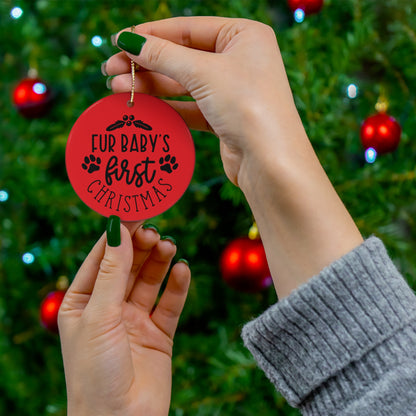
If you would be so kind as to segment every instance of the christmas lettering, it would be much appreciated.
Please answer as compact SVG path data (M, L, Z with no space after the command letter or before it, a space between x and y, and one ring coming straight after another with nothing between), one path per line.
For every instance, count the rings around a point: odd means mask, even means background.
M97 134L91 134L91 153L100 152L120 152L124 153L129 152L139 152L143 153L148 152L156 153L158 144L161 146L161 150L166 153L170 151L170 147L169 143L170 137L168 134L137 134L135 133L131 135L123 134L118 135L112 134Z
M108 162L105 173L105 180L108 185L112 185L113 180L119 181L123 181L128 185L134 184L138 188L142 187L144 183L151 184L155 178L156 170L151 166L155 164L155 161L151 161L148 157L135 165L133 168L129 168L129 161L125 158L119 163L117 156L112 156Z
M157 181L157 185L154 185L145 192L127 195L124 195L114 190L98 179L91 182L87 187L87 191L98 203L106 208L119 212L121 211L126 213L135 212L141 212L146 211L157 205L155 204L162 202L167 197L167 193L173 190L172 186L161 178Z

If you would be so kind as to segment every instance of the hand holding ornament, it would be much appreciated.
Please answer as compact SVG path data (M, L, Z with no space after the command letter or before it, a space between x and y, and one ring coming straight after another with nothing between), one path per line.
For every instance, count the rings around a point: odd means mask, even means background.
M112 56L103 66L103 72L114 77L110 85L114 92L127 92L131 88L130 59L140 66L135 85L136 91L166 97L191 96L195 101L177 101L173 99L167 102L180 113L190 128L215 132L219 139L222 162L228 178L243 191L257 222L278 296L284 297L323 268L361 243L362 237L328 179L308 139L295 105L274 31L264 24L244 19L232 19L216 17L190 17L169 19L137 25L133 34L128 28L112 38L122 51Z
M113 216L109 221L107 235L102 236L84 262L63 300L58 319L66 378L69 416L106 415L134 416L140 414L163 416L168 414L171 392L171 360L174 333L185 301L190 281L190 271L185 261L179 261L172 269L165 289L156 308L154 307L158 293L177 248L171 238L161 238L155 229L130 224L131 232Z

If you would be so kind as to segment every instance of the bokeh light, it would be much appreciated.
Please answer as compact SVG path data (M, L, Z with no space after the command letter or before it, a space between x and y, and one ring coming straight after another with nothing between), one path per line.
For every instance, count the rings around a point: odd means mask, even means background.
M303 9L297 8L294 13L294 18L297 23L302 23L304 21L305 17L305 13Z
M100 47L103 43L103 41L101 37L97 35L95 36L91 39L91 41L92 45L96 47Z
M365 158L367 163L374 163L377 157L377 153L375 149L370 147L371 148L366 149L365 154Z
M22 257L22 261L26 264L31 264L35 261L35 257L32 253L28 252L26 253L24 253Z
M19 19L23 14L23 10L19 7L15 7L11 10L10 15L11 17L15 19Z

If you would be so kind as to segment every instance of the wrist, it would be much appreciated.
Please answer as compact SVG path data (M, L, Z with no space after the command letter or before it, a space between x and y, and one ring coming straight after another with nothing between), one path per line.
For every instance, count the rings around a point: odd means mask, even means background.
M255 217L266 252L270 269L279 299L283 297L318 273L325 267L359 245L363 240L351 217L336 193L317 157L302 126L295 123L287 123L287 127L277 126L275 136L269 131L270 137L243 157L238 179L240 187L244 193ZM260 134L266 134L267 128Z
M275 191L279 187L291 186L290 171L307 170L312 166L320 166L313 149L307 136L300 118L296 110L288 108L283 112L271 112L267 114L263 111L261 115L254 114L250 123L250 128L246 129L246 138L247 148L243 155L238 176L238 185L248 198L253 193L262 193L269 189L261 189L272 187ZM277 123L272 120L284 120L284 123Z

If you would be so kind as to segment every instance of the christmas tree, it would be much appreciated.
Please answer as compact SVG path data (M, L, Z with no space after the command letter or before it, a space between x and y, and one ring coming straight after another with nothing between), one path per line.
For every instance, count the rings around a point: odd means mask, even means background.
M250 18L269 24L275 29L297 105L308 134L322 164L364 236L376 235L384 241L391 256L412 287L416 289L416 225L416 170L414 161L416 122L416 75L414 59L416 46L416 1L326 0L321 9L290 9L296 1L276 0L219 0L202 2L198 0L95 1L1 0L0 5L1 27L1 77L0 90L2 129L0 144L0 363L0 414L66 415L65 383L58 336L41 325L39 317L40 304L50 291L55 291L59 276L66 276L70 281L93 244L105 229L106 219L93 212L80 201L69 183L65 169L65 147L70 130L79 115L94 102L110 94L100 70L100 64L116 51L109 37L121 29L147 21L181 15L212 15ZM178 244L178 256L189 260L193 276L189 297L179 326L174 349L172 415L297 415L299 411L290 408L256 366L250 354L242 345L240 331L243 324L260 313L277 300L273 288L253 293L245 293L228 286L221 277L220 257L228 243L247 233L254 220L241 192L227 181L220 161L218 140L208 133L192 132L196 150L196 166L192 182L182 199L167 212L151 220L166 235L174 235ZM362 122L378 112L394 118L402 130L397 148L377 154L377 143L365 151L360 139ZM372 125L391 140L389 128ZM35 90L32 104L29 92Z

